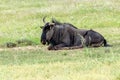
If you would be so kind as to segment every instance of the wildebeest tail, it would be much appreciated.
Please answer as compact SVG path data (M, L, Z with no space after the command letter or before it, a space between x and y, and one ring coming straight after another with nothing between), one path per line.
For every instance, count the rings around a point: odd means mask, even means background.
M111 47L113 45L109 45L105 39L104 40L104 47Z

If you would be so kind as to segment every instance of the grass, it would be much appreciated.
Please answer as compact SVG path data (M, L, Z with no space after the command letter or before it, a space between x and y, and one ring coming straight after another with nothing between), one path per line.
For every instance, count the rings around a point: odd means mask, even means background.
M0 74L1 79L6 80L10 79L11 80L40 80L57 80L55 79L62 80L77 80L81 79L86 80L98 80L100 79L115 80L119 79L120 72L119 67L120 61L119 48L106 48L102 47L98 49L99 48L93 48L89 49L87 48L79 50L73 50L51 51L47 51L45 47L41 47L43 48L39 48L36 50L32 50L34 49L28 50L28 49L16 51L10 49L5 51L2 51L1 54L0 61L1 68L0 66L1 76Z
M5 1L0 1L1 2L0 13L0 36L1 36L0 40L0 44L2 44L8 41L14 41L20 39L26 38L32 40L37 44L39 44L39 38L41 31L39 27L39 26L43 25L42 19L44 16L48 16L47 22L48 21L49 21L51 17L55 17L58 20L62 22L69 22L80 28L89 28L87 29L93 28L91 29L98 28L104 28L104 27L108 28L113 27L117 27L119 30L120 22L120 17L119 4L119 0L111 0L103 1L105 0L91 1L74 1L70 0L69 2L65 0L59 1L51 0L53 1L43 0L45 1L34 0L36 1L30 0L32 1L24 0L23 1L17 0L12 1L3 0Z
M68 0L59 0L61 1L55 0L9 0L11 1L5 0L0 0L0 45L5 45L6 42L15 42L16 40L27 39L33 42L38 46L29 47L17 48L13 48L11 49L5 48L2 50L0 50L0 79L3 80L89 80L120 80L120 67L119 69L120 63L120 28L120 7L119 9L120 1L118 0ZM113 45L113 47L107 48L102 47L98 48L87 48L75 50L50 51L47 50L47 46L45 46L41 45L40 41L41 29L38 27L44 25L42 21L43 16L47 16L47 21L49 21L53 17L62 22L67 22L71 23L77 27L80 28L93 29L101 33L107 39L108 43Z

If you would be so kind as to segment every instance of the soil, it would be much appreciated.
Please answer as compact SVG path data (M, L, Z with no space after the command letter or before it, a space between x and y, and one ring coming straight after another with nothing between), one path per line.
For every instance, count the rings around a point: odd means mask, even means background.
M0 48L0 51L11 50L35 50L43 48L43 46L37 46L39 45L35 46L29 46L19 47L7 48Z

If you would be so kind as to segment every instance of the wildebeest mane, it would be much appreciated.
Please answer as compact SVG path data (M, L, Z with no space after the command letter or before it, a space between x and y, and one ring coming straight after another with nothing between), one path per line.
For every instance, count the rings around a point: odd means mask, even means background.
M74 28L77 29L79 29L73 25L69 23L62 23L53 18L52 19L52 23L55 23L57 25L69 25L69 26Z
M65 25L69 25L69 26L74 28L77 29L79 29L73 25L69 23L62 23Z

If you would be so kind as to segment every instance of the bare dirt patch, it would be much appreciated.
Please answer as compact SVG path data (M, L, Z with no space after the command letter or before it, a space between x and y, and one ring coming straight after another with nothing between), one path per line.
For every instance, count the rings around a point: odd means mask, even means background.
M33 50L42 49L44 49L42 48L46 46L40 46L36 45L38 46L28 46L20 47L8 48L0 48L0 51L11 50Z

